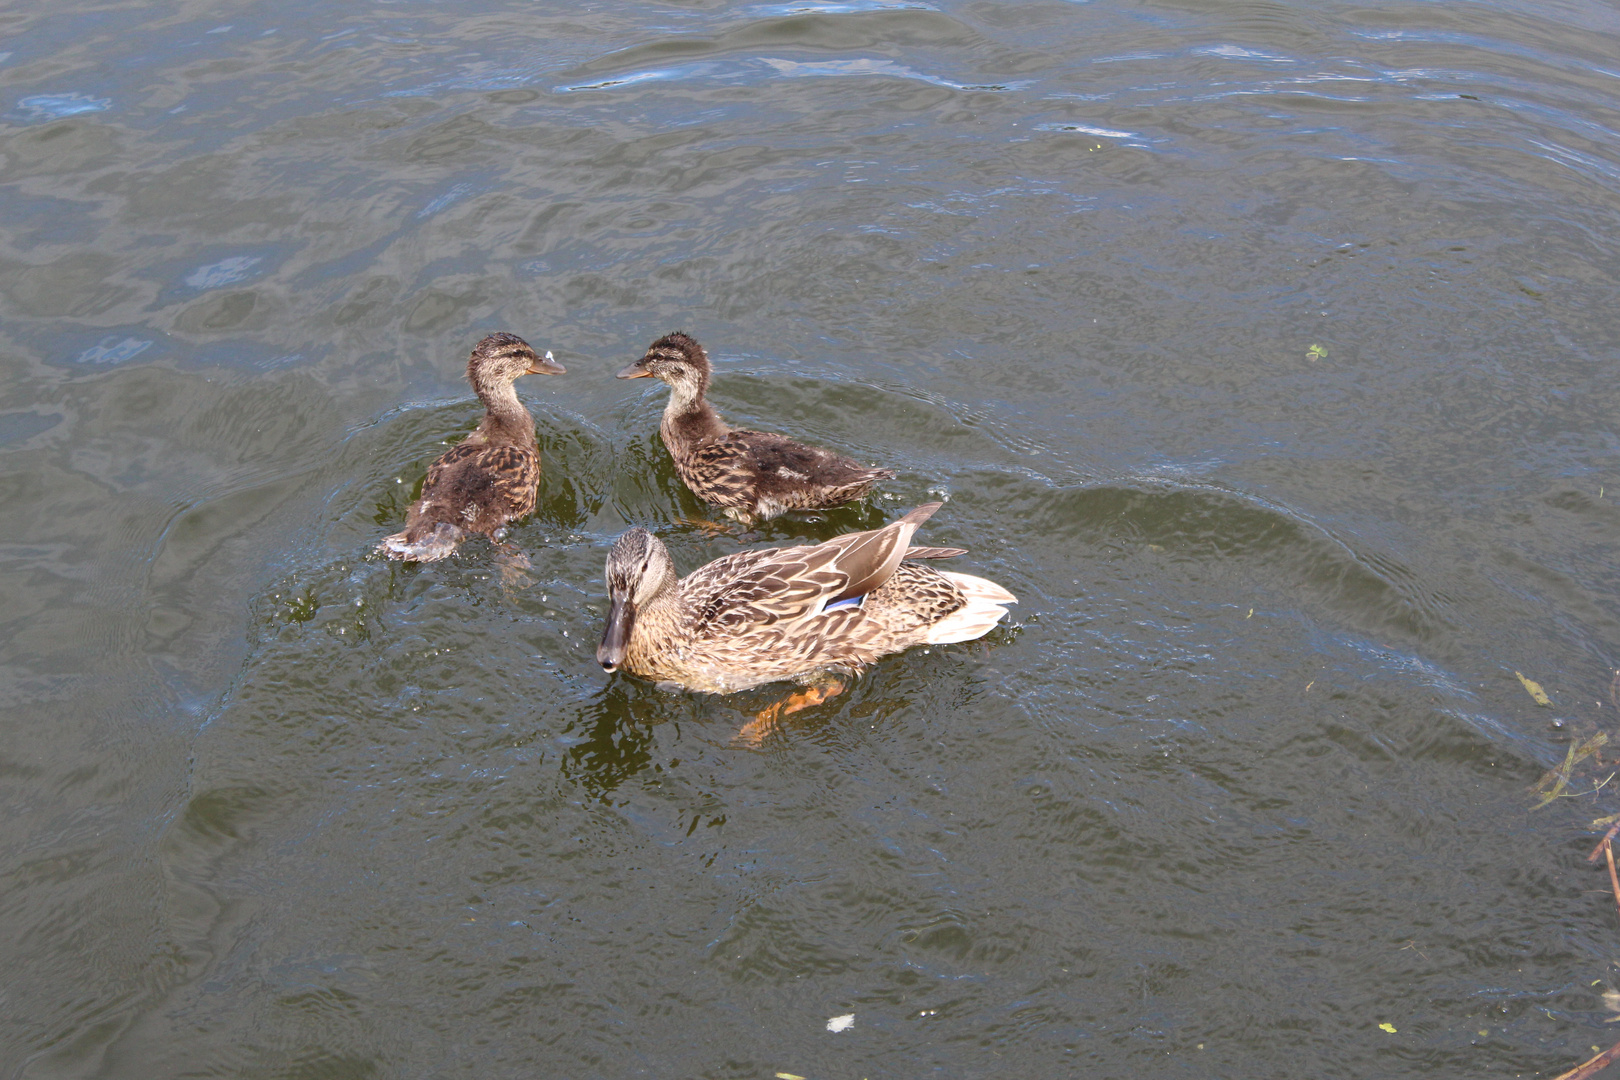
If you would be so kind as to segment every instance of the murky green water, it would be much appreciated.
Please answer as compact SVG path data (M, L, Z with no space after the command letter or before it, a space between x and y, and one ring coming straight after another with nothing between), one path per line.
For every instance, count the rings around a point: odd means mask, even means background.
M111 1077L1371 1077L1551 1075L1610 1045L1620 929L1590 823L1620 809L1605 747L1544 810L1528 790L1576 739L1617 730L1620 275L1620 18L1607 3L914 3L72 3L0 14L0 620L0 1078ZM714 699L665 693L597 667L606 543L631 524L656 525L684 570L739 546L679 521L704 516L656 440L664 392L611 375L670 329L695 333L717 360L714 400L731 421L783 431L898 470L877 500L812 521L775 521L749 543L837 535L947 496L919 540L972 549L958 564L1019 594L1013 621L979 642L897 655L754 750L731 737L779 688ZM499 328L553 350L569 374L518 383L537 418L546 471L537 515L512 533L534 565L514 586L482 542L432 567L375 560L429 462L480 415L461 374L471 344ZM1537 706L1514 672L1545 685L1553 704Z

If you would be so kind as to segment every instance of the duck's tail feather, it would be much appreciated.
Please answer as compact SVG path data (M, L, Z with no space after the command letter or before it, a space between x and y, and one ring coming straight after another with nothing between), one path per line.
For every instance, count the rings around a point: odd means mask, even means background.
M408 530L384 538L375 549L386 557L395 559L427 562L440 560L451 554L464 537L463 530L449 522L438 522L432 530L420 534L412 539Z
M972 640L983 636L1007 614L1006 604L1016 603L1016 597L1000 585L983 578L955 572L937 571L954 585L966 601L963 606L931 626L925 640L934 645Z
M864 496L876 482L895 478L897 474L893 470L878 468L852 470L841 483L837 483L828 493L828 504L832 505L840 502L853 500Z

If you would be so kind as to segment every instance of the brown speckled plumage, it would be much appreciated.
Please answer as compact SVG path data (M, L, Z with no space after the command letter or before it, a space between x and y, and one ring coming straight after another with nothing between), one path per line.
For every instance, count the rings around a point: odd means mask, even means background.
M680 477L697 496L745 521L775 516L789 510L830 508L864 496L876 481L896 475L888 469L865 467L850 458L803 444L779 434L729 428L705 398L711 371L706 353L700 344L684 333L671 333L654 342L641 360L619 373L620 378L655 377L670 385L671 397L659 429Z
M678 581L666 548L645 529L633 529L619 537L606 560L611 612L597 658L608 671L622 667L638 675L698 691L728 693L768 682L828 671L856 671L883 656L917 644L962 641L983 636L1005 613L1014 596L991 581L902 560L947 558L963 553L961 549L908 547L912 534L941 504L925 505L881 529L842 535L822 544L741 552L713 561Z
M498 540L506 524L529 514L534 509L540 469L533 417L518 399L513 384L523 374L559 374L565 370L549 356L539 357L527 343L513 334L497 333L484 338L472 351L467 368L468 379L487 410L483 420L467 438L437 459L427 472L420 497L408 510L405 530L385 538L376 550L393 559L431 561L447 557L467 534L477 533Z

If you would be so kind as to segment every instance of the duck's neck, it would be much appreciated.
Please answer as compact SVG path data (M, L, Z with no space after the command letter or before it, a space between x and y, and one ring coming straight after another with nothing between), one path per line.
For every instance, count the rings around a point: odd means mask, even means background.
M479 427L487 437L502 437L514 442L533 442L535 435L535 427L532 415L519 399L512 382L502 381L493 384L480 381L474 383L474 390L488 412Z
M670 381L671 396L664 412L661 429L666 444L686 446L724 437L729 429L716 411L706 402L705 394L708 378L694 374Z
M626 665L632 670L658 678L678 676L681 672L671 666L670 643L681 641L684 629L696 615L689 610L692 604L673 586L663 590L638 610L626 651Z

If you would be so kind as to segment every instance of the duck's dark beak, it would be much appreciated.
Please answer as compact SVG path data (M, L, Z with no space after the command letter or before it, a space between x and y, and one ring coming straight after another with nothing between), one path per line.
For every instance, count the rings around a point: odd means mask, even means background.
M561 374L567 370L560 364L556 362L550 350L547 350L543 357L537 358L526 370L526 374Z
M646 377L650 377L651 373L646 368L642 367L640 361L627 367L618 373L616 377L620 379L629 379Z
M599 662L606 672L615 672L624 659L635 618L635 609L630 600L616 597L612 599L606 627L596 654Z

